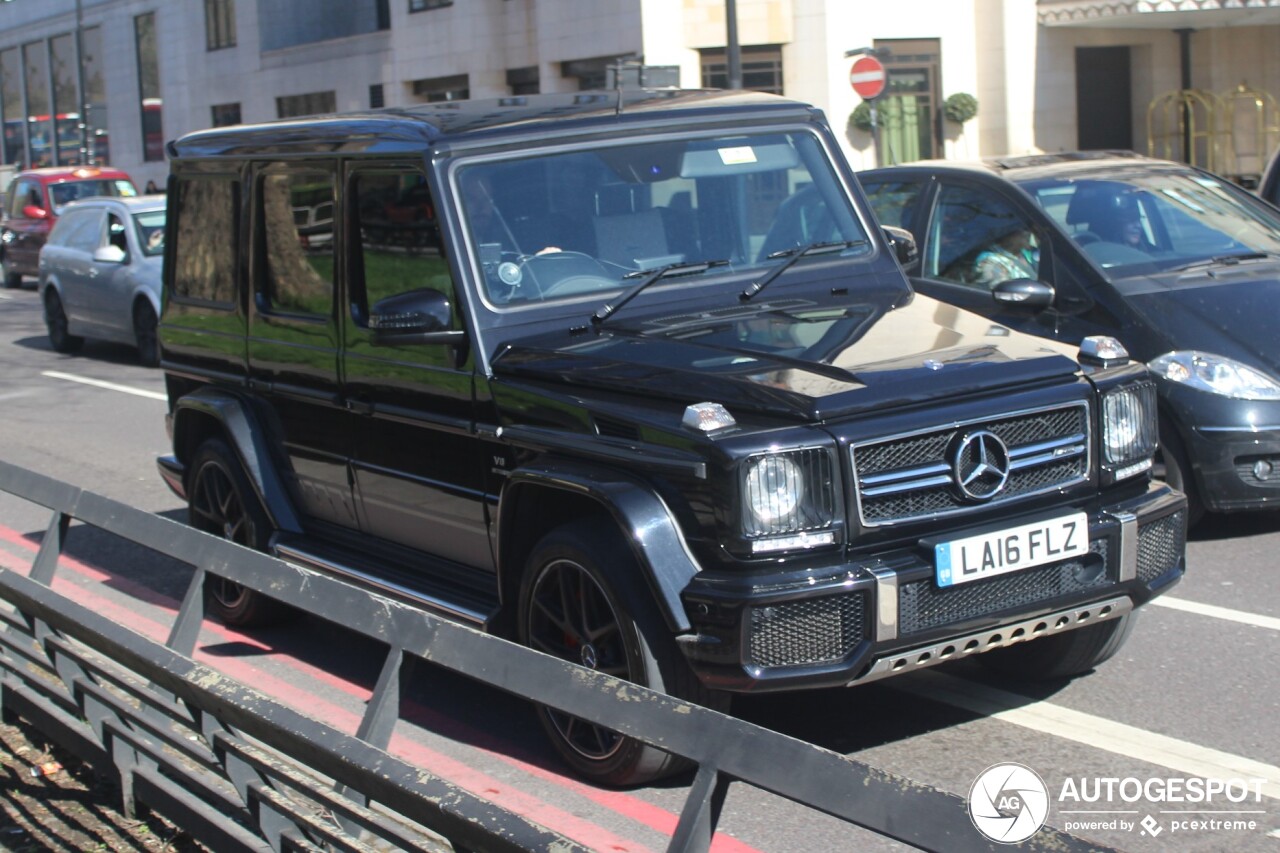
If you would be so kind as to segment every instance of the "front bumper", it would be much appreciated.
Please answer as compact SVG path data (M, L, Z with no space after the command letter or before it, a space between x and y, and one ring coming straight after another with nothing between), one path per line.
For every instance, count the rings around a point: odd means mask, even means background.
M1185 572L1186 498L1162 484L1153 483L1142 497L1104 508L1089 517L1090 553L1077 558L945 588L937 586L929 551L923 546L866 556L838 567L751 578L699 575L684 592L684 599L695 633L681 638L681 646L699 676L709 687L738 692L802 689L862 683L1121 616L1171 587Z
M1184 444L1201 500L1207 509L1219 512L1265 509L1280 506L1280 401L1256 401L1232 399L1165 382L1160 387L1163 403L1172 415Z
M175 456L167 455L157 458L157 466L160 474L165 483L179 499L186 500L185 475L185 466Z

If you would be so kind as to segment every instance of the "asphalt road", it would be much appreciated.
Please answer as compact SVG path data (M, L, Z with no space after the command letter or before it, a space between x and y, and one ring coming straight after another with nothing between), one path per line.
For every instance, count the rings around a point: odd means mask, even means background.
M1122 653L1087 677L1045 688L998 681L967 661L857 689L739 699L735 715L964 796L980 773L996 763L1017 762L1037 771L1050 793L1049 823L1069 830L1079 822L1097 824L1076 833L1103 844L1134 851L1280 851L1280 585L1276 583L1280 519L1280 513L1212 519L1192 534L1187 579L1144 613ZM167 451L163 374L139 367L130 348L89 342L77 357L58 356L48 345L35 291L0 292L0 458L153 512L182 519L184 509L156 475L154 458ZM599 850L662 850L675 825L690 779L624 792L592 789L563 774L526 704L453 675L419 670L396 739L399 753ZM376 679L383 651L314 616L280 627L245 635L208 625L197 657L352 732ZM163 637L191 569L94 531L73 527L65 566L80 592L137 630ZM716 851L895 850L899 846L745 786L735 785L725 802ZM0 564L16 565L30 557L50 518L47 511L0 494ZM1198 784L1183 779L1241 780L1208 802L1193 801Z

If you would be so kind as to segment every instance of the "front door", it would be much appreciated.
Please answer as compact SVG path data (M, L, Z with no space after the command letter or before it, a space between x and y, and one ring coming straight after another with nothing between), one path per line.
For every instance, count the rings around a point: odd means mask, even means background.
M492 570L493 560L487 533L481 465L473 411L473 362L467 349L439 343L388 344L375 338L374 330L383 300L421 290L443 292L452 306L450 328L463 329L452 276L442 246L428 177L419 165L353 168L347 178L349 310L345 311L344 393L352 410L358 413L354 470L363 529L383 541L471 568Z

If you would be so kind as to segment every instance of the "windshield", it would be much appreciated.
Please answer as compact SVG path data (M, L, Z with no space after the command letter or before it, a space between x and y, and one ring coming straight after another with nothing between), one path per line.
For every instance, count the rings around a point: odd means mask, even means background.
M90 180L68 181L49 185L49 191L55 214L60 215L63 206L76 200L98 196L120 196L129 197L137 195L136 189L129 181L120 179L115 180L102 179Z
M1113 278L1181 268L1234 256L1280 255L1280 214L1248 200L1243 193L1219 179L1203 173L1147 170L1094 179L1029 181L1021 184L1083 250Z
M786 262L779 252L821 242L855 243L845 254L868 253L872 247L817 137L804 131L766 134L679 138L547 153L536 156L479 162L460 167L454 178L474 265L482 275L487 302L497 310L562 299L598 299L634 284L639 274L674 265L713 263L714 269L696 281L713 280L722 274L762 269ZM690 278L656 281L654 291L673 286L689 287Z
M134 219L137 230L138 242L146 256L155 256L162 255L164 250L164 240L165 210L158 210L135 214Z

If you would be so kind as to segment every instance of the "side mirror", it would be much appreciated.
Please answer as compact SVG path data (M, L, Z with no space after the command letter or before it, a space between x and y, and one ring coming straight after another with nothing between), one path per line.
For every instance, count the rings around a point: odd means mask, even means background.
M452 309L449 297L440 291L429 289L417 289L382 299L372 306L369 317L369 327L373 334L373 343L377 345L396 345L418 343L457 343L465 338L465 331L450 329Z
M992 297L998 304L1031 309L1041 309L1051 307L1056 296L1054 288L1047 284L1033 279L1011 279L996 284L992 291Z
M116 245L99 246L93 253L93 260L96 262L116 264L120 264L124 263L127 257L127 253Z
M918 259L918 247L913 234L909 231L898 226L881 226L886 238L895 252L897 259L901 265L906 266Z
M46 209L33 205L29 204L23 207L23 217L30 219L48 219L50 215Z

